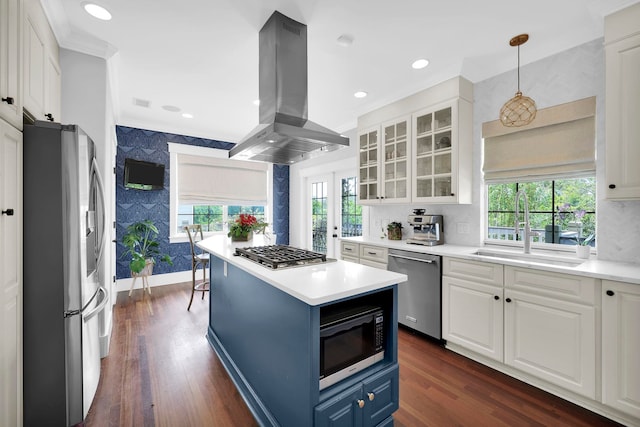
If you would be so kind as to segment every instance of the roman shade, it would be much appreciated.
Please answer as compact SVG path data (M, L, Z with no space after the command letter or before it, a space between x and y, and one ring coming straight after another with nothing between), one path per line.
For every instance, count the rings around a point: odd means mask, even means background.
M177 190L179 204L190 204L195 205L204 204L245 205L267 205L268 164L255 162L234 160L220 157L226 153L219 154L219 150L209 149L210 155L188 154L176 146L181 144L170 144L171 154L176 156L172 166L177 168Z
M490 183L551 179L562 177L593 175L595 168L596 139L595 128L595 96L544 109L538 111L536 119L529 125L519 128L506 128L498 120L484 123L482 128L484 144L484 157L483 170L485 182Z

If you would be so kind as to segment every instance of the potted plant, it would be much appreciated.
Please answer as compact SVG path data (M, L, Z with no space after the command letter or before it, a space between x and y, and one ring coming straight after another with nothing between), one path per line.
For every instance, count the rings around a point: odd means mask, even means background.
M147 276L152 274L153 266L157 259L166 262L170 265L173 265L171 258L166 254L161 254L159 250L159 243L157 239L159 232L152 220L147 220L136 222L127 227L126 232L122 238L122 242L127 249L122 256L130 255L131 259L129 265L133 276Z
M228 237L231 237L232 241L246 241L251 240L254 231L264 230L268 224L257 220L256 217L250 214L241 214L229 228Z
M399 222L392 222L387 225L387 236L389 240L401 240L402 238L402 224Z

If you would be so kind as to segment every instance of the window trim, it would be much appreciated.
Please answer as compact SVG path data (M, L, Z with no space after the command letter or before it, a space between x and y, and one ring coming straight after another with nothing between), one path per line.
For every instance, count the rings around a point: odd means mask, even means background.
M228 159L229 151L227 150L183 144L168 142L168 149L170 156L170 177L169 184L170 200L169 243L184 243L189 241L188 237L185 232L177 233L178 196L177 191L177 185L172 185L178 181L177 170L178 161L177 154L183 154L224 159ZM265 222L272 224L271 215L273 200L273 165L269 164L267 170L267 202L265 206ZM211 232L203 233L205 237L222 234L227 232L224 231L220 232Z

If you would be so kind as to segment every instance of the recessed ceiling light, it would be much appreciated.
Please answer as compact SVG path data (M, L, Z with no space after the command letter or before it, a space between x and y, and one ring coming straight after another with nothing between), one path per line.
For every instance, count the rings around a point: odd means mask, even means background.
M354 97L359 98L363 98L367 96L368 95L367 92L361 91L359 91L354 93Z
M415 61L414 61L412 65L412 68L416 69L420 69L424 68L429 65L429 61L426 59L419 59Z
M188 113L184 113L183 112L182 117L189 119L193 118L194 116L192 114Z
M103 7L98 5L94 3L84 3L83 6L86 12L92 16L98 19L107 21L112 19L111 13Z
M337 40L337 42L340 46L344 47L348 47L352 44L354 40L353 36L352 36L348 34L344 34L340 36L339 36Z
M162 108L167 111L172 112L179 112L181 109L179 107L171 105L165 105L160 108Z

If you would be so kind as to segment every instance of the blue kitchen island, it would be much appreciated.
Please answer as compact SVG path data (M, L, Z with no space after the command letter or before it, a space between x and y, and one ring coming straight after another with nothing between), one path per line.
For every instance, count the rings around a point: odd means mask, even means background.
M263 244L262 236L255 236L252 242L232 243L227 237L215 236L200 242L199 246L211 254L211 281L209 325L207 337L260 425L269 426L392 426L392 414L398 407L397 312L397 284L406 281L406 276L349 262L337 261L296 268L273 270L235 255L235 248ZM325 312L357 305L374 305L384 310L384 356L382 360L320 391L320 321Z

